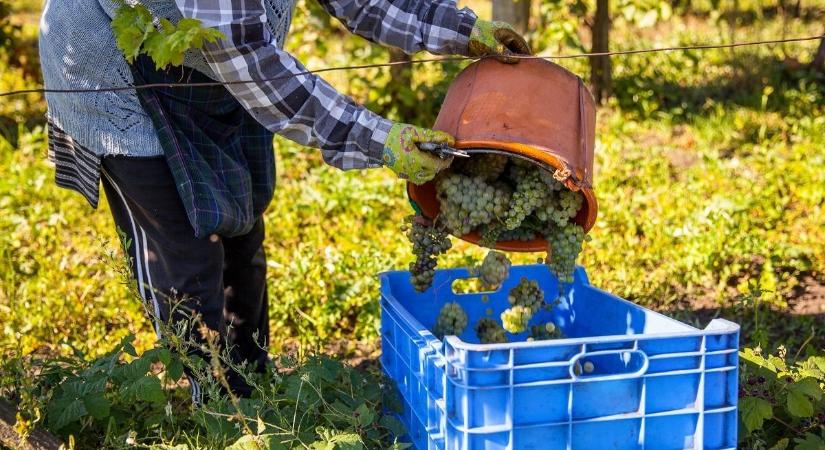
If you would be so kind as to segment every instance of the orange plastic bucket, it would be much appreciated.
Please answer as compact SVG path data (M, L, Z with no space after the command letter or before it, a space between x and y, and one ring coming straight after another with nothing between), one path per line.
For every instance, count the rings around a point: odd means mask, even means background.
M598 207L592 187L592 178L595 138L595 101L580 77L558 65L542 59L525 59L516 64L503 64L491 59L484 59L470 65L456 77L449 89L433 128L450 133L456 138L456 147L460 149L488 149L528 159L549 170L571 190L582 192L585 200L574 220L588 232L595 223ZM418 206L424 216L433 219L438 215L440 207L434 182L418 186L408 182L408 195ZM546 251L546 241L541 238L530 241L500 241L495 247L500 250L523 252ZM472 243L478 243L479 234L474 232L460 238Z

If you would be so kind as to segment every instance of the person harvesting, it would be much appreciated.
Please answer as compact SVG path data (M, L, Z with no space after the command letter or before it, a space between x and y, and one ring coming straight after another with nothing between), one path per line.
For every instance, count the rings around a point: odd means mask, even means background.
M45 84L48 89L84 89L160 83L197 83L215 81L231 83L217 87L192 86L98 92L79 95L47 94L50 159L55 162L57 184L80 192L96 208L102 183L116 227L122 232L137 285L157 321L176 321L194 315L226 343L232 360L262 369L267 360L268 321L263 212L272 198L275 182L273 134L277 133L300 144L320 149L325 162L343 170L387 167L403 179L423 184L451 163L417 149L419 143L453 143L453 138L445 133L391 121L365 109L304 68L283 46L294 10L294 0L139 0L157 20L194 19L222 36L183 56L183 68L158 68L145 54L127 61L112 31L112 22L123 3L115 0L47 1L41 20L40 55ZM527 44L508 24L479 20L469 8L460 9L450 0L320 0L321 5L356 35L412 53L423 50L438 54L494 56L513 62L509 54L530 53ZM230 387L236 394L247 395L250 389L238 374L227 373ZM201 401L200 387L192 380L193 399ZM249 79L270 81L232 83Z

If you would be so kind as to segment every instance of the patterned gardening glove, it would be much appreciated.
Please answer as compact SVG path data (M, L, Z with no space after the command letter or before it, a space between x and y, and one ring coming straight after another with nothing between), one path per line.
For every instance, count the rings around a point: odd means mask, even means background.
M475 25L471 31L469 45L469 56L474 57L493 56L500 61L508 63L518 63L518 58L507 57L510 55L527 55L531 54L531 50L525 39L514 30L512 26L505 22L493 21L477 20Z
M417 144L428 142L430 143L454 145L454 138L446 133L400 123L396 123L391 128L384 146L383 161L386 166L396 173L398 177L418 185L423 184L433 179L438 172L448 167L452 163L452 158L440 158L428 152L418 149Z

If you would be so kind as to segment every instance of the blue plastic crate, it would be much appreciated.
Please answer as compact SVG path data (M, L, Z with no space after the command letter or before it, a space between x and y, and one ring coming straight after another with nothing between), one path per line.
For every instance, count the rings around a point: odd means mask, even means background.
M510 336L510 344L479 344L473 328L480 317L498 317L507 306L507 293L523 277L535 279L549 296L557 291L557 280L544 265L513 266L510 278L484 301L481 293L455 294L452 288L453 281L471 276L466 269L437 270L432 289L418 294L410 284L408 271L387 272L380 275L382 302L382 366L396 383L403 400L403 412L398 415L409 431L407 438L420 450L483 450L688 449L735 449L737 429L738 324L716 318L703 331L641 307L591 286L583 269L578 267L567 297L550 312L542 311L534 319L534 324L549 318L564 332L565 339L526 342L527 333ZM448 336L441 342L431 332L442 304L456 300L470 316L469 326L461 336ZM594 371L585 374L575 368L589 361Z

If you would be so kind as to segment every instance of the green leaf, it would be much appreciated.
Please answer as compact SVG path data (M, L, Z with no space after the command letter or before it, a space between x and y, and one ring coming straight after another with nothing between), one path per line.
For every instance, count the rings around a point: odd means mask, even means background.
M115 16L112 21L111 26L117 45L123 52L127 60L131 62L140 54L141 47L146 39L154 30L153 20L150 12L143 5L130 6L124 5L117 10ZM130 351L123 349L128 353Z
M787 397L787 410L793 415L798 417L807 418L813 416L813 405L805 395L798 391L790 390Z
M744 397L739 404L739 408L742 421L749 433L761 429L765 420L770 419L774 416L771 404L767 401L763 399L755 397Z
M152 362L149 358L140 357L127 364L119 366L113 371L113 375L121 381L131 382L145 376L150 371Z
M395 417L390 415L383 415L379 421L380 425L387 429L393 436L402 436L406 434L406 430L402 422Z
M159 379L154 376L145 376L138 379L132 383L124 386L121 390L121 394L128 399L132 399L141 400L153 403L163 403L166 399Z
M778 370L770 361L755 352L754 349L746 348L740 352L740 357L743 361L752 365L766 370L774 373Z
M83 398L83 404L90 415L96 419L101 420L105 419L109 416L110 410L110 402L101 394L93 394Z
M355 416L357 420L357 424L362 427L372 424L375 419L375 414L365 404L361 404L355 411Z
M167 367L167 377L174 381L178 381L182 376L184 372L184 367L180 359L175 356Z
M811 433L806 433L804 439L798 438L794 439L794 442L797 444L794 448L794 450L821 450L825 449L825 441L821 438Z
M55 430L59 430L63 428L67 425L76 421L87 415L87 411L83 403L80 399L74 399L66 404L65 406L52 408L50 412L49 421L51 428Z
M152 362L160 362L164 364L164 366L169 366L171 359L171 353L168 349L164 348L153 348L143 353L142 358L148 359Z
M812 378L804 378L806 379L798 380L789 386L789 390L803 394L815 400L821 400L823 392L818 381Z

